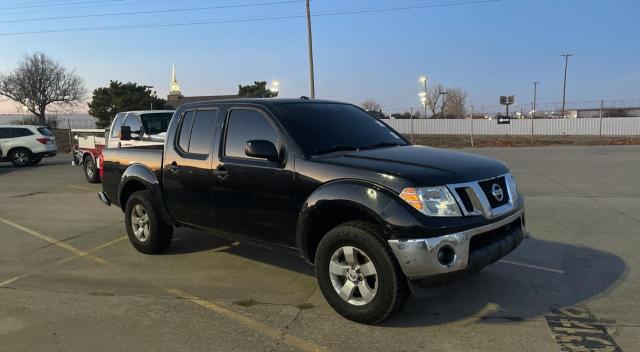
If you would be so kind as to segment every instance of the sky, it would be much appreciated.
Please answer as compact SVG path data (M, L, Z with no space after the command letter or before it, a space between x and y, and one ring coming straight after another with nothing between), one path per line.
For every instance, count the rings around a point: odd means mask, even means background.
M312 8L317 97L359 103L369 98L376 100L387 113L419 108L420 75L428 75L429 84L440 83L448 87L461 87L469 93L469 104L482 105L497 104L500 95L514 95L521 105L532 101L533 81L539 81L538 102L561 102L565 51L574 54L569 63L567 101L640 98L640 51L637 15L640 11L640 0L506 0L478 3L472 0L313 0ZM168 94L172 62L176 65L177 77L185 96L235 94L239 85L259 80L280 82L280 97L309 96L309 89L305 3L297 0L0 0L0 72L7 72L15 68L24 54L36 51L44 52L81 76L89 92L116 80L154 86L161 98ZM145 26L159 23L167 26L86 31L74 31L80 28ZM326 16L321 14L364 11L381 8L385 11ZM15 105L0 102L0 112L16 112ZM93 17L38 20L32 19L88 15ZM73 31L46 33L16 34L68 29ZM217 22L193 26L187 23L208 22Z

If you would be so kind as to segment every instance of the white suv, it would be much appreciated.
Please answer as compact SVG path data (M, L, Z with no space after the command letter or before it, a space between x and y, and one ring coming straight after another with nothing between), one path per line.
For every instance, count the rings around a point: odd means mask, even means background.
M4 125L0 127L0 161L11 161L14 165L19 167L38 164L44 157L51 157L57 155L57 147L55 143L55 138L52 132L45 127L26 125Z

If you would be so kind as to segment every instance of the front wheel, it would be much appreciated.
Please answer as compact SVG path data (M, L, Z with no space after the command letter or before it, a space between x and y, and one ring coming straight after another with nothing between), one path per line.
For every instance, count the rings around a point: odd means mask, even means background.
M125 209L125 221L127 233L132 244L139 252L147 254L154 254L159 253L167 249L171 242L173 234L173 227L164 223L160 217L157 210L156 204L153 199L150 192L146 190L142 190L132 194L127 201Z
M389 247L376 233L379 229L371 223L360 221L353 221L338 226L327 233L322 239L317 249L315 259L316 275L321 292L330 305L340 314L348 319L361 323L374 324L385 320L405 304L410 294L407 281Z

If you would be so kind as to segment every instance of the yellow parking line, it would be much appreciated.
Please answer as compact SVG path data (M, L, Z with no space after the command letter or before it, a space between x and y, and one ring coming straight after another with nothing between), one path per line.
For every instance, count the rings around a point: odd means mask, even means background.
M238 322L255 331L277 340L281 340L285 343L306 352L317 351L326 351L326 349L312 343L288 334L265 324L255 321L241 314L217 305L204 299L196 297L178 289L163 288L163 290L175 296L182 298L206 308L211 311L229 319ZM65 262L77 257L83 257L107 266L112 267L109 262L101 258L92 255L89 253L102 248L127 238L125 236L98 246L93 249L88 251L84 251L63 242L60 242L51 237L8 220L0 217L0 221L10 226L67 250L75 254L73 257L63 259L59 262ZM0 285L13 282L22 278L30 274L28 274L10 279Z
M284 341L286 344L304 351L326 351L326 349L307 341L301 339L294 336L288 335L279 330L265 324L253 320L245 316L201 298L192 295L184 291L177 289L164 289L170 294L189 301L230 319L234 320L250 328L274 339Z
M79 256L82 256L97 262L101 264L108 264L105 260L91 255L84 251L68 244L64 242L59 241L51 237L25 227L8 220L0 217L0 221L10 226L27 233L33 236L48 242L54 245L67 250Z
M25 274L12 278L0 283L0 287L8 285L14 282L25 278L32 275L39 273L43 271L60 265L81 257L80 255L76 254L65 258L36 270L31 271ZM88 254L102 249L127 239L127 236L122 236L111 241L104 243L82 253Z

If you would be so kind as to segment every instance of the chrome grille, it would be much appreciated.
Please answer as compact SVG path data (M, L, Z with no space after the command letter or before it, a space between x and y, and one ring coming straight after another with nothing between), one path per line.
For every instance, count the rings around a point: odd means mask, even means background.
M505 174L491 179L475 181L466 183L448 185L448 187L458 202L464 215L471 216L482 215L489 219L505 214L514 209L517 198L517 192L514 180L511 174ZM493 195L493 188L497 184L502 191L503 197L500 199Z

